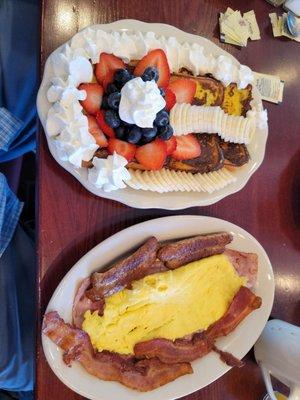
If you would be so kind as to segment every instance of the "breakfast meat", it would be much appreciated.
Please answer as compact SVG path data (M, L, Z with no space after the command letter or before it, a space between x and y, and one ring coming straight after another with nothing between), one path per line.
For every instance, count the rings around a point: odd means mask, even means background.
M189 172L196 173L206 173L218 170L224 166L224 158L223 153L219 145L218 135L205 134L204 133L196 135L201 147L201 153L199 157L194 158L186 160L177 160L171 157L170 156L167 162L166 167L170 169Z
M227 142L223 141L225 140L219 139L219 145L223 154L225 160L224 164L236 167L240 167L248 162L250 158L249 153L245 144Z
M171 269L177 268L187 263L216 254L220 254L224 252L225 246L232 241L232 235L226 232L225 232L206 235L201 235L191 238L166 244L161 247L158 252L158 258L165 263L166 266Z
M250 313L261 306L261 298L252 293L248 288L242 286L234 298L227 311L222 318L215 323L204 332L196 333L189 339L178 339L174 341L166 339L154 339L144 342L137 343L134 348L135 357L149 358L156 357L165 363L190 362L205 355L214 349L214 342L218 337L225 336L234 330L239 323Z
M74 326L78 328L81 328L84 317L84 313L88 310L94 311L98 310L102 316L104 308L104 303L105 303L103 298L98 301L94 301L94 302L87 297L86 292L91 286L91 278L89 277L80 282L75 296L72 311L72 318Z
M229 259L232 264L240 276L243 276L247 278L246 286L250 288L254 286L257 278L258 268L258 258L257 254L253 253L240 252L238 251L226 248L224 253Z
M131 255L115 264L112 268L104 272L96 272L92 274L91 279L92 288L86 292L89 299L93 301L98 301L121 290L133 281L140 279L149 274L148 271L150 267L154 274L154 271L153 265L156 260L156 255L158 247L158 242L156 238L151 237L136 251ZM155 272L159 272L163 268L161 264L154 264L158 268Z
M105 351L100 353L95 353L87 333L64 322L59 316L57 312L50 312L45 315L42 329L44 334L46 335L64 351L63 359L66 364L70 365L72 361L79 361L84 368L91 374L102 380L111 381L117 381L130 388L144 392L151 390L170 382L183 375L192 373L192 366L188 363L180 363L166 364L162 362L157 358L139 360L131 356L123 356L118 354Z

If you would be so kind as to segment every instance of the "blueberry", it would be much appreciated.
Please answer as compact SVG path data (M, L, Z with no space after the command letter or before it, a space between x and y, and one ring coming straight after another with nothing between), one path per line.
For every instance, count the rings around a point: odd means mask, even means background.
M114 75L114 81L117 83L122 85L122 86L127 82L132 79L132 75L130 73L127 69L117 69Z
M103 96L102 99L101 108L104 109L108 109L109 107L108 103L108 99L107 96Z
M106 88L106 92L108 95L115 92L118 92L118 87L113 83L109 83Z
M126 139L129 143L136 144L141 140L142 136L142 132L140 128L136 126L134 126L129 132Z
M165 92L164 88L160 88L160 92L161 96L165 97Z
M169 124L169 114L164 110L162 110L157 113L154 123L156 126L161 127L165 126Z
M116 128L119 127L121 122L119 116L117 112L113 110L107 110L105 113L105 120L108 125L112 128Z
M126 128L123 126L121 125L115 129L115 132L116 138L121 139L125 136L126 132Z
M147 141L151 141L152 140L156 137L157 133L157 128L155 127L151 128L145 128L142 130L143 138L144 139Z
M144 71L144 72L141 77L143 81L148 81L155 80L153 81L157 82L159 78L159 76L157 68L153 67L147 67Z
M173 129L170 124L160 128L158 136L160 139L165 140L165 141L170 139L172 137L173 133Z
M109 107L113 109L114 110L118 110L120 102L121 96L122 95L118 92L113 92L115 93L111 93L108 97L108 103Z

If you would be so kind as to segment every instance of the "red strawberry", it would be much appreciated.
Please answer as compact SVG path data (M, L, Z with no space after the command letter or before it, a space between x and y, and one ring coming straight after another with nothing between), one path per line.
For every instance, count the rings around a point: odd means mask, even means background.
M193 100L196 90L196 83L194 80L186 78L179 78L171 82L168 88L175 94L177 103L191 103Z
M162 168L165 162L167 154L167 147L164 141L160 139L156 139L156 140L152 142L142 146L137 149L135 157L139 163L143 165L146 168L152 170L158 170Z
M136 146L135 145L115 138L111 138L108 142L108 150L111 155L115 152L120 155L121 155L126 158L129 163L133 158L134 158L136 150Z
M201 148L200 144L197 139L193 134L188 134L186 135L178 136L176 137L177 145L176 150L173 152L171 157L177 160L187 160L195 158L201 155Z
M108 146L108 143L106 138L104 134L100 128L95 117L90 115L87 115L88 121L88 128L89 132L95 139L98 146L102 148Z
M141 76L146 68L150 66L152 67L156 67L158 71L159 78L157 83L159 87L164 87L168 86L169 81L170 77L170 71L167 59L165 54L163 50L159 49L156 49L151 51L139 61L134 70L134 76Z
M79 90L85 90L87 95L86 99L80 102L85 111L89 114L95 115L100 108L102 101L103 91L103 87L96 83L83 83L78 86Z
M176 97L172 90L169 87L165 89L165 94L166 108L169 112L174 105L175 105L176 101Z
M115 71L118 69L122 69L126 67L124 63L121 59L117 57L112 54L103 53L100 54L99 63L96 64L95 69L95 74L98 82L103 84L105 90L107 85L107 84L113 81Z
M113 138L115 137L115 133L113 129L106 123L104 116L105 111L101 110L99 110L96 115L96 119L99 126L106 136Z
M167 155L168 155L172 154L176 149L177 145L177 141L175 137L173 135L169 140L165 141L167 148L166 147Z

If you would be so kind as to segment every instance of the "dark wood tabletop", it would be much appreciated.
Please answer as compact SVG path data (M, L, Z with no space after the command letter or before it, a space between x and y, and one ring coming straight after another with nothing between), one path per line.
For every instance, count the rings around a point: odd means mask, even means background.
M91 24L104 23L127 18L171 24L185 31L208 38L232 54L242 63L259 72L278 75L285 83L283 103L279 105L265 103L269 117L269 135L264 162L243 190L209 207L200 207L174 212L153 209L143 210L128 207L113 201L102 199L91 194L73 177L59 166L50 155L42 129L39 135L38 174L38 262L39 324L51 295L67 271L88 251L104 239L124 228L142 221L166 215L181 214L195 214L219 217L239 225L256 237L268 253L274 269L276 286L275 301L271 316L296 324L300 324L300 274L299 270L300 240L300 83L299 75L300 53L299 43L283 38L274 39L268 14L275 11L281 13L282 9L276 9L263 0L254 0L250 2L217 0L82 0L44 0L42 6L41 43L41 73L47 56L56 48L69 39L79 30ZM245 366L240 369L233 369L214 383L185 398L197 400L257 400L262 398L266 391L252 352L245 357ZM261 40L250 42L247 47L242 49L219 42L218 13L226 10L227 6L244 11L255 10L261 33ZM36 400L77 400L82 398L62 384L46 364L38 330Z

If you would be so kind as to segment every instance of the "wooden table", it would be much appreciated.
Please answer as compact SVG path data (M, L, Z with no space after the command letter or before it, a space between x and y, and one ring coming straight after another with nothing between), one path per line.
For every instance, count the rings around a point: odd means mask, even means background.
M290 40L273 37L268 14L277 10L262 0L254 0L250 2L256 14L262 37L261 41L251 42L242 50L230 45L220 44L218 37L218 13L225 10L227 6L244 11L249 11L248 2L217 0L175 0L126 0L122 1L96 0L44 0L42 8L41 62L42 68L50 52L69 39L79 30L91 24L106 23L125 18L139 19L148 22L159 22L171 24L185 31L207 37L256 71L278 75L285 81L284 100L282 105L264 104L269 113L269 136L264 163L243 190L209 207L202 207L175 212L154 209L142 210L131 208L115 202L98 198L88 192L69 174L60 167L51 157L42 130L39 136L38 177L38 223L39 321L54 290L62 278L75 262L97 244L119 230L142 221L166 215L181 214L197 214L214 216L228 220L241 226L255 236L265 248L272 262L275 274L276 286L275 301L271 316L300 325L300 276L299 272L300 228L300 149L299 144L300 108L299 71L300 57L299 44ZM251 352L245 357L246 365L241 369L233 369L216 382L187 398L198 400L254 400L261 399L266 391L260 374ZM77 400L83 398L72 392L57 379L45 361L38 332L36 400Z

